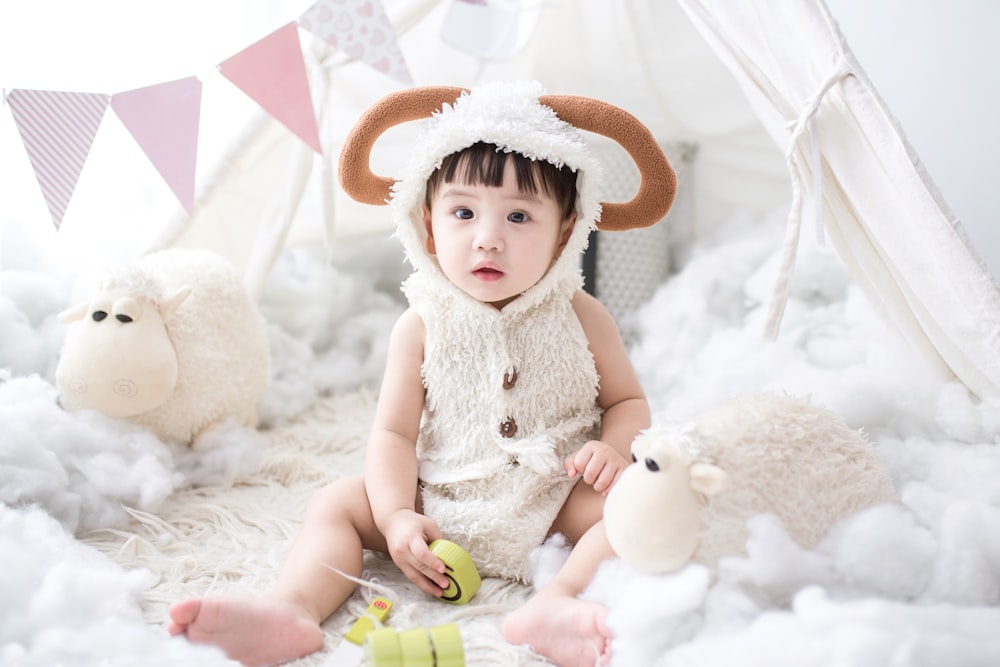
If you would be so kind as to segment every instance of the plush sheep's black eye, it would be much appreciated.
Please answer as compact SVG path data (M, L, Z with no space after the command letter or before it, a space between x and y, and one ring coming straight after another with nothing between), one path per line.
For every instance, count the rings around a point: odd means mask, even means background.
M133 318L127 315L123 314L118 314L117 316L116 314L116 319L120 322L125 323L129 323L133 321Z
M95 311L92 315L92 319L97 322L104 320L108 315L108 313L104 311Z
M652 472L657 472L660 468L656 461L650 458L646 458L644 462L647 469Z
M637 462L637 458L635 454L633 453L631 457L632 458L632 462L635 463Z

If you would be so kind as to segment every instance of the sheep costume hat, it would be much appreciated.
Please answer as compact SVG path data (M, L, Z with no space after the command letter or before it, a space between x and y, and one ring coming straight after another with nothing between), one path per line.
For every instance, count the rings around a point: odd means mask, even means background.
M424 422L416 445L424 511L435 518L445 536L467 548L484 575L525 580L529 552L541 543L575 481L566 477L561 461L597 434L601 413L597 400L599 379L587 341L572 311L572 298L583 286L579 260L593 228L619 230L651 225L664 216L672 202L676 184L672 168L649 130L627 112L593 98L549 95L535 82L496 82L471 89L436 87L406 89L379 100L362 115L341 149L340 178L345 191L360 202L390 205L400 240L414 271L402 286L411 306L424 322L426 352L421 369L426 392ZM448 156L479 143L492 144L499 153L514 153L576 172L575 224L562 250L543 277L500 310L478 301L448 281L429 245L423 213L427 180ZM601 204L601 170L578 129L590 130L618 141L637 163L643 180L632 201L621 204ZM381 133L394 125L422 119L422 132L412 149L410 161L399 180L373 175L370 166L370 151Z
M338 174L344 190L357 201L375 205L390 204L397 224L396 232L415 270L430 269L437 262L425 250L426 235L421 216L427 180L446 157L479 142L494 144L500 150L570 168L577 173L577 224L555 267L531 291L545 291L545 280L581 279L577 263L592 230L618 231L649 226L661 219L671 207L676 191L676 175L651 132L628 112L600 100L582 96L546 95L538 82L492 82L471 90L455 87L417 87L389 94L371 106L360 118L343 145ZM612 138L627 150L640 170L641 184L632 200L622 203L600 203L603 180L600 164L591 154L579 128ZM424 131L412 151L412 160L399 180L372 174L369 153L378 137L388 129L403 122L425 119Z

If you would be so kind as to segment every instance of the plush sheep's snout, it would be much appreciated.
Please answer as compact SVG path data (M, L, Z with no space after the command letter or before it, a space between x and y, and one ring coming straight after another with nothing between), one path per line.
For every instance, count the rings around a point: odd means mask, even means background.
M62 406L67 409L94 409L112 417L131 417L151 410L167 401L176 387L179 370L176 352L155 303L149 299L110 294L90 302L87 316L82 316L67 334L56 371L56 383L62 395Z
M109 394L122 399L128 399L140 395L140 389L136 382L128 378L113 379L103 381L99 380L94 390L95 396L104 396ZM89 392L91 388L87 378L83 376L62 377L61 384L62 388L68 393L80 396ZM84 403L78 407L93 407Z
M677 454L664 446L656 439L640 436L633 444L633 465L626 468L607 496L604 508L604 525L609 544L618 555L640 571L656 574L672 571L682 566L690 559L696 548L700 526L698 509L699 503L692 489L687 466L675 458Z

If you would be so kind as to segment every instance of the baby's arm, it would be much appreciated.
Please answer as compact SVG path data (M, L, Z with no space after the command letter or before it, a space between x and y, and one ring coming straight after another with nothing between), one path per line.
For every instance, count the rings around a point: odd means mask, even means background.
M565 461L566 472L572 477L578 474L599 493L607 493L631 460L630 448L632 441L639 431L649 426L650 414L646 398L623 344L615 321L605 307L594 297L579 291L572 302L588 341L600 379L598 402L603 411L600 440L587 442L582 449Z
M406 576L425 592L438 596L448 585L444 565L428 548L428 542L443 537L435 521L419 513L416 508L418 472L416 445L424 403L424 389L421 376L424 334L423 323L414 310L407 310L396 323L390 337L385 373L366 452L365 469L365 486L376 525L385 538L389 554Z

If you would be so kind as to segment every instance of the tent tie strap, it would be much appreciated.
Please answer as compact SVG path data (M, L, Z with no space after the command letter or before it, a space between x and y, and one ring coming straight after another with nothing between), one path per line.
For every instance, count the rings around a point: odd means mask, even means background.
M822 168L819 133L815 120L816 114L829 91L838 83L853 73L853 69L842 56L830 75L826 78L816 94L807 100L799 117L786 125L791 133L785 156L792 184L792 200L782 247L779 269L765 323L764 335L766 339L772 340L776 339L789 294L791 281L795 267L804 207L802 188L802 175L804 167L798 154L801 141L807 137L811 139L809 149L809 168L811 172L811 213L819 239L823 234Z

